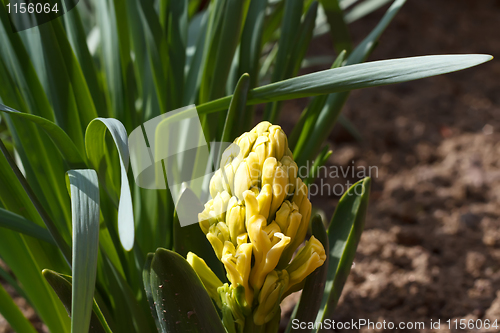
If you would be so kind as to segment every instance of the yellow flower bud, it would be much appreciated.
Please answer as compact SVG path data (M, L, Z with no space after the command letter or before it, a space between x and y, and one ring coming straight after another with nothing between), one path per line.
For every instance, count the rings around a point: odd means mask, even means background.
M211 244L219 260L221 259L223 248L226 241L230 241L230 237L229 230L227 226L224 222L219 222L216 224L212 225L209 229L208 233L205 235Z
M277 211L275 221L279 226L281 230L286 236L290 237L292 242L294 240L301 223L302 216L299 212L299 208L293 203L287 200L285 200L279 210Z
M217 219L213 208L213 200L209 200L205 205L204 207L205 207L203 211L202 212L198 214L198 218L202 231L206 234L211 226L216 223L217 223Z
M289 185L287 188L287 195L289 195L294 194L295 190L295 186L297 182L298 167L291 156L284 156L280 161L285 169L286 169L289 179L288 178Z
M262 188L260 192L257 197L258 204L259 210L259 214L263 216L267 219L268 219L270 211L272 200L272 186L269 184L265 184Z
M299 283L316 269L322 265L326 259L325 251L322 243L313 236L306 242L305 246L300 249L296 256L288 266L286 269L290 276L289 288L298 283Z
M234 194L239 200L243 200L243 192L250 189L258 184L258 182L260 175L260 171L258 163L258 158L257 153L251 152L239 165L235 175L234 184Z
M224 191L219 193L218 193L214 199L213 200L213 209L216 217L218 221L223 222L225 221L226 214L228 203L231 197L228 192Z
M258 296L258 305L253 315L253 318L256 325L263 325L271 320L279 310L279 306L282 295L288 286L288 275L286 271L276 272L278 271L272 271L267 276Z
M237 197L232 197L229 201L227 206L226 219L226 225L228 226L231 240L236 246L238 237L242 234L246 234L245 221L245 206L239 203Z
M268 157L265 161L263 165L262 174L262 179L261 183L263 188L267 184L271 185L273 184L274 176L276 172L276 169L278 165L276 158L272 157Z
M221 169L220 169L215 172L210 181L209 189L212 198L215 198L216 194L224 190Z
M236 139L235 142L240 148L240 152L238 156L242 159L248 156L258 136L258 134L256 133L252 133L246 132Z
M273 197L270 210L270 217L273 217L276 212L283 202L286 196L286 189L288 185L288 175L286 169L279 165L276 169L273 181L272 187Z
M272 125L270 122L266 121L262 121L254 127L251 131L251 133L254 133L258 135L258 136L262 135L266 132L268 132L268 130Z
M222 261L227 272L227 275L230 282L235 285L242 285L245 289L245 294L246 304L251 306L253 299L253 289L250 288L248 282L251 268L252 250L252 244L249 243L241 244L236 249L232 242L226 242L223 250Z
M271 142L271 151L278 161L281 160L287 151L288 147L288 144L286 135L280 126L274 125L269 128L269 138Z
M223 284L218 278L215 274L208 266L204 260L192 252L188 252L187 256L187 260L199 277L208 293L211 298L216 302L219 307L221 307L220 297L217 291L217 288L221 287Z
M248 221L248 232L250 240L253 246L253 252L255 260L250 276L250 282L254 290L258 290L262 285L266 275L274 269L278 263L281 255L284 249L290 242L290 238L279 232L279 226L274 222L267 226L266 223L266 219L260 215L255 215Z

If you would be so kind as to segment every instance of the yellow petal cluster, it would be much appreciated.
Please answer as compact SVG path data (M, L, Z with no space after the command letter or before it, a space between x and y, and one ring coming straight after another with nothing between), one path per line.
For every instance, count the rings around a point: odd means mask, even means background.
M269 322L276 314L283 296L307 276L324 263L326 257L323 245L312 236L291 261L293 255L305 239L311 214L311 204L309 200L307 187L298 176L298 168L288 147L287 137L281 127L264 121L251 130L237 138L232 146L222 154L221 166L215 173L210 182L210 192L212 199L207 202L203 212L199 214L200 226L226 270L229 284L214 280L212 275L205 272L207 282L202 278L203 283L210 288L210 296L215 294L214 284L220 283L217 289L219 296L215 303L221 302L223 309L233 309L232 315L235 323L242 325L242 321L252 318L255 325L263 325ZM243 299L234 300L235 295Z

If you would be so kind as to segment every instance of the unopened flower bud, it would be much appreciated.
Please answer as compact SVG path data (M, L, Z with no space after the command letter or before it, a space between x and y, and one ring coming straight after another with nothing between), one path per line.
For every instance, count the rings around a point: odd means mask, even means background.
M226 242L223 250L222 261L227 272L228 278L231 283L235 285L242 285L245 289L246 304L251 306L253 299L253 289L250 288L248 283L251 268L252 252L252 244L248 243L242 244L235 248L234 244L230 242Z
M192 252L188 252L187 256L187 260L199 277L208 293L211 298L216 302L219 307L221 306L219 295L217 291L217 288L221 287L223 284L215 274L208 266L204 260Z
M230 237L233 244L236 245L237 243L237 238L242 234L246 234L245 221L245 206L239 203L237 197L232 197L229 201L227 206L226 219L226 224L229 229Z
M263 325L271 320L279 310L279 306L281 299L281 297L288 286L288 275L286 271L276 272L278 271L273 271L268 274L258 296L258 305L254 313L253 318L256 325Z
M274 222L269 225L266 225L267 221L262 215L257 215L252 217L248 223L248 232L250 240L253 246L253 252L255 260L250 277L250 282L254 290L258 290L262 285L266 275L274 269L278 263L284 248L290 243L290 238L279 232L279 226Z
M290 278L289 287L301 282L302 280L323 264L326 259L325 251L322 243L313 236L306 242L306 244L299 251L288 267L285 269L289 272Z
M211 244L219 260L221 259L222 255L223 248L226 241L230 241L230 237L229 230L227 226L224 222L219 222L216 224L212 225L209 229L208 233L205 235Z

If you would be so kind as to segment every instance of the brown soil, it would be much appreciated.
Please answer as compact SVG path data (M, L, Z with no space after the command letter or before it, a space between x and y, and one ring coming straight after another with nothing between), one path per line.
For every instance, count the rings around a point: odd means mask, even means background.
M405 330L409 332L434 332L429 327L430 319L441 320L441 331L448 332L443 323L449 319L497 319L500 326L500 161L500 62L494 60L473 69L414 82L353 92L343 112L354 124L365 139L359 144L344 130L337 126L329 140L334 153L328 163L340 166L378 166L378 176L373 179L371 199L365 228L352 271L333 319L341 321L362 320L400 322L425 321L425 330ZM477 53L500 54L500 1L444 0L409 0L384 35L370 60L375 60L431 54ZM381 10L352 25L353 39L359 42L384 14ZM313 199L331 216L339 196L333 196ZM331 184L353 182L356 178L322 179ZM388 332L392 330L365 329L360 332ZM330 45L327 37L321 45Z

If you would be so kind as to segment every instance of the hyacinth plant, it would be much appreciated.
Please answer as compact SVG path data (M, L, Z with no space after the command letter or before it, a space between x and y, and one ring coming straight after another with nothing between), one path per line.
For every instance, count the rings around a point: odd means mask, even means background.
M330 221L324 221L311 206L306 187L331 154L325 141L337 120L356 133L340 112L351 90L408 81L465 69L492 59L486 55L443 55L365 62L379 38L406 0L347 0L213 0L161 0L83 1L63 16L26 31L13 33L5 7L0 5L0 208L0 277L26 299L51 332L277 332L280 316L279 302L290 293L303 288L302 296L291 317L305 322L331 318L351 266L363 226L371 179L362 179L342 196ZM182 228L169 189L151 190L140 188L129 169L128 134L148 120L189 104L196 104L206 141L235 142L241 151L222 162L209 185L211 200L199 207L200 223ZM374 29L354 48L352 44L348 25L388 2L393 2ZM0 312L17 332L35 332L5 289L0 286ZM283 101L297 98L310 98L307 106L287 137L278 125L282 116L288 116ZM329 32L336 52L335 57L305 57L313 37ZM299 76L298 72L327 61L330 69ZM256 104L263 104L263 122L252 130ZM297 168L308 165L312 161L308 176L303 180L294 173Z

